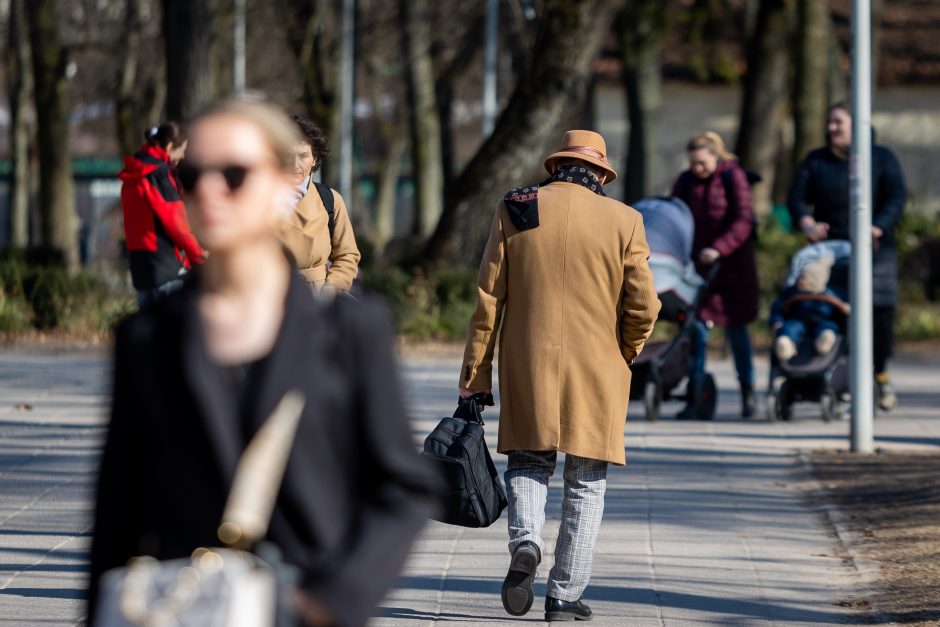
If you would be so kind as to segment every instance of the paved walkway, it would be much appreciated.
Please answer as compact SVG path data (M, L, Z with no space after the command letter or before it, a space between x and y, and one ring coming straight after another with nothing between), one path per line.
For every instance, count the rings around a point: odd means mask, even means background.
M847 561L824 513L807 497L815 486L798 459L797 450L846 447L847 423L821 424L813 407L800 408L793 423L780 425L734 420L735 393L723 389L719 420L714 423L643 422L637 419L627 423L628 467L610 469L606 516L595 560L594 577L586 595L599 625L770 624L854 624L861 618L840 603L864 594L863 581ZM0 353L0 625L80 624L94 470L106 407L107 365L99 354L36 355ZM454 621L480 625L519 623L502 612L498 592L507 562L503 522L484 530L464 530L431 523L418 543L400 585L381 606L375 626L405 626ZM936 384L937 364L906 360L894 368L903 409L875 423L879 445L891 448L940 448L940 389ZM406 375L418 441L453 407L456 357L409 358ZM537 593L543 595L559 511L558 481L550 497L547 550ZM728 363L717 363L718 381L731 381ZM541 622L541 597L525 620ZM666 415L678 409L677 404L666 404Z

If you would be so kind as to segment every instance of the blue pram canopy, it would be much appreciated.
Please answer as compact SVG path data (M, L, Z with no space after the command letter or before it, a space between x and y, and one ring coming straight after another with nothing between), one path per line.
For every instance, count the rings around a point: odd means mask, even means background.
M679 198L657 197L637 201L633 206L643 217L647 238L652 253L674 256L683 266L691 261L694 230L694 220L689 207Z
M654 285L658 295L672 290L687 304L691 304L704 281L697 273L691 259L694 233L694 219L688 206L679 198L657 197L639 200L633 206L643 217L647 240L651 251L650 266L654 276Z

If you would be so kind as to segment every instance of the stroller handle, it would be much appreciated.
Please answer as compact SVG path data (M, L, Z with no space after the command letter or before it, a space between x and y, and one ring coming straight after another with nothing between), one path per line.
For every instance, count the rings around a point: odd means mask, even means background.
M713 262L709 267L704 278L705 282L705 287L707 287L712 283L720 269L722 263L720 259Z
M704 277L704 281L697 293L691 306L691 310L697 313L700 306L701 302L720 269L721 265L721 261L716 259L709 267Z

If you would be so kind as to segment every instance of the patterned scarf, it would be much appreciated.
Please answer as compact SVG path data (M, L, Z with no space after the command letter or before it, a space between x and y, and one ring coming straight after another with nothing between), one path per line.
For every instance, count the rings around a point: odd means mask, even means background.
M606 196L598 179L587 167L574 164L570 164L559 167L548 179L539 184L542 186L547 185L553 182L567 182L580 185L592 191L601 196Z
M554 182L568 182L583 186L601 196L606 196L598 179L588 168L578 165L567 165L560 168L550 177L538 185L516 188L507 193L503 200L508 211L510 219L519 231L523 231L539 227L538 192L539 188Z

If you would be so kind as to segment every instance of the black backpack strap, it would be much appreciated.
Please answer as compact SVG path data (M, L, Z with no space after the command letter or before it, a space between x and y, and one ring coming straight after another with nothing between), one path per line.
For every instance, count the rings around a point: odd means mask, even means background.
M688 202L689 193L691 189L692 182L690 173L686 172L680 175L676 192L678 193L676 197L684 202Z
M328 225L331 241L333 237L335 229L335 214L334 197L332 189L326 184L314 182L319 195L329 217Z

